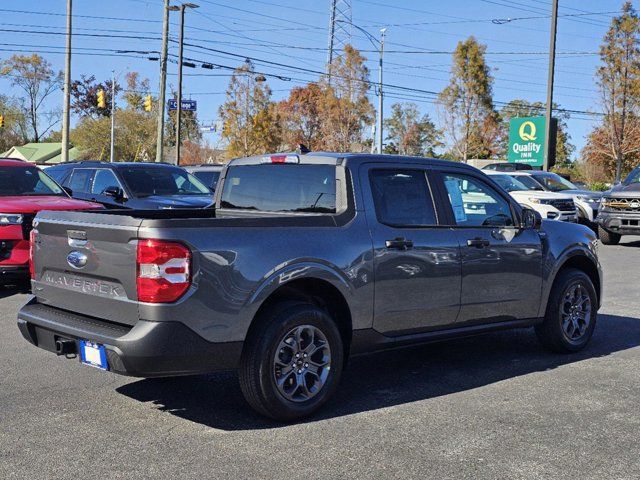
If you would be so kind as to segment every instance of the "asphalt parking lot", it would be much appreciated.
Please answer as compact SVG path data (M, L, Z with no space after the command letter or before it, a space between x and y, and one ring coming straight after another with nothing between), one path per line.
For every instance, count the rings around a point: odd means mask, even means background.
M551 354L542 349L531 330L513 331L355 359L345 374L339 392L321 412L308 421L297 425L280 425L261 418L244 403L236 377L231 374L150 380L122 377L92 369L32 347L22 339L15 325L16 313L28 296L13 290L0 290L0 478L272 478L450 478L485 479L511 478L640 479L640 237L625 237L619 246L599 247L605 275L605 297L592 343L583 353L568 356Z

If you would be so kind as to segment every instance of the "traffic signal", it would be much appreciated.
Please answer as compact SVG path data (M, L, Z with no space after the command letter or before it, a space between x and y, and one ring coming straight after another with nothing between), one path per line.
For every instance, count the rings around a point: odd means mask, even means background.
M144 110L147 112L151 112L152 110L152 99L151 95L146 95L144 101Z
M0 115L0 128L3 128L4 126L4 116L2 115Z
M100 108L106 108L106 102L105 91L101 89L97 91L97 106Z

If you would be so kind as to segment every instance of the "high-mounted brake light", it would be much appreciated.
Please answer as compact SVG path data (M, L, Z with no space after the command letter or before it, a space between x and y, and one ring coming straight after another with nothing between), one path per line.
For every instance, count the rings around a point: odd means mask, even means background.
M150 303L168 303L177 301L188 289L191 284L191 252L187 247L180 243L151 239L141 239L137 247L137 293L139 301Z
M37 232L35 229L31 229L29 237L29 263L28 261L30 278L35 280L35 265L34 261L35 247L35 243L37 239Z
M299 163L299 157L296 155L287 155L282 154L278 155L263 156L261 162L262 163L272 163L276 164L285 163Z

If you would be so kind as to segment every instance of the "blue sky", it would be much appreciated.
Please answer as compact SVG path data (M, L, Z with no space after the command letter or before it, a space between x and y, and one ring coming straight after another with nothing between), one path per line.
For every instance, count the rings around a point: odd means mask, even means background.
M352 0L353 23L377 36L380 28L386 25L385 84L433 92L440 92L448 83L451 55L456 43L472 35L487 45L487 59L495 78L494 98L498 103L521 97L534 102L545 100L551 0L455 0L447 2L428 0ZM201 7L187 12L185 40L195 46L185 48L185 56L199 61L234 67L242 63L245 56L255 57L255 70L266 74L275 99L284 98L293 86L317 79L316 71L323 71L326 59L329 0L192 0ZM160 50L163 0L74 0L74 54L71 77L94 74L99 81L108 78L114 69L122 78L127 71L138 71L150 80L153 93L158 91L159 65L142 54L117 54L115 50L140 52ZM599 111L597 87L594 76L598 61L597 52L613 12L620 10L622 0L560 0L560 15L558 27L555 100L563 108L581 111ZM58 69L63 69L63 59L66 0L24 0L0 3L0 60L14 53L41 52ZM229 71L222 69L208 70L185 68L184 96L198 101L198 116L204 124L215 122L229 78ZM431 94L408 91L390 87L385 98L386 113L396 101L413 101L437 122L438 113ZM574 114L569 122L569 132L575 145L580 149L595 120L587 114ZM377 55L364 35L353 28L351 42L367 56L372 80L377 79ZM0 79L0 93L15 94L7 79ZM170 62L168 83L175 86L177 65ZM177 15L172 13L171 36L178 38ZM51 107L62 103L60 94L51 97ZM212 145L218 141L214 133L205 136ZM177 54L177 46L172 42L170 53ZM601 13L597 15L582 15L586 12ZM275 76L291 78L286 81ZM372 102L377 103L372 91Z

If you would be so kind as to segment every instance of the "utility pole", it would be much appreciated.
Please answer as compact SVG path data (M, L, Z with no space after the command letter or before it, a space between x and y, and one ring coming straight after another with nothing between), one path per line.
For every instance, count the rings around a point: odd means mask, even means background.
M549 156L550 152L552 124L553 94L555 59L557 24L558 0L553 0L552 7L550 38L549 63L548 72L547 95L545 123L544 165L542 170L548 171L551 166Z
M183 62L184 25L185 12L186 8L198 8L198 5L191 3L182 3L179 8L173 7L169 10L180 9L180 28L179 43L178 78L176 121L176 159L175 164L179 165L180 158L181 138L182 94Z
M165 0L164 4L163 19L163 28L162 47L160 61L160 79L158 103L157 135L156 162L163 162L164 130L165 100L166 94L167 59L168 55L169 14L169 0Z
M379 91L379 105L378 110L379 110L377 131L378 143L378 154L382 154L383 144L383 65L384 43L386 28L383 28L380 30L381 34L380 47L379 51L380 55L379 62L379 83L378 87Z
M115 153L114 151L115 145L115 115L116 107L115 101L116 91L115 87L116 81L115 69L112 73L112 81L111 104L111 123L110 146L110 162L113 163L115 159L114 157Z
M72 0L67 0L67 19L66 50L64 80L62 134L62 149L61 153L62 157L62 162L69 162L69 140L70 118L70 93L71 71L71 61L72 19Z

